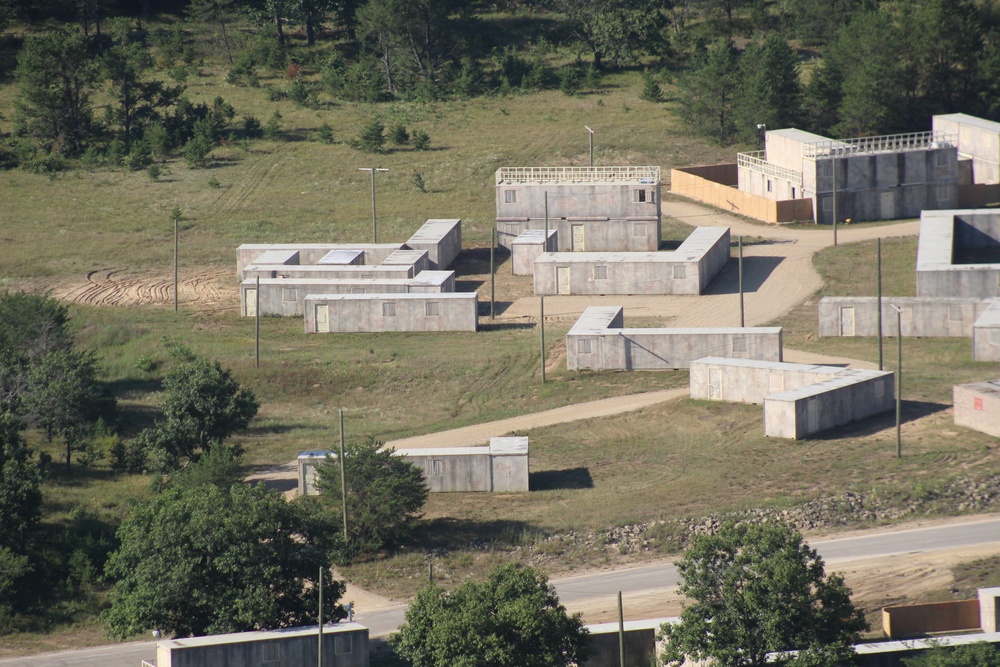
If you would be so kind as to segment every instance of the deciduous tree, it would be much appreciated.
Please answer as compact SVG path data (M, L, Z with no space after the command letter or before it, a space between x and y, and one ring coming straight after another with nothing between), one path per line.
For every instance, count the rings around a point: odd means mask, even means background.
M111 606L104 618L111 636L126 637L155 628L182 636L280 628L316 622L318 605L316 579L325 562L324 537L309 530L310 524L294 504L287 503L280 495L261 486L238 484L226 488L208 484L172 487L148 503L136 507L117 532L121 547L108 558L106 575L115 582ZM337 620L346 614L337 602L343 593L343 582L326 581L324 591L324 620Z
M0 548L7 548L19 553L24 553L28 536L37 525L41 515L42 497L40 487L40 475L37 467L30 459L30 451L19 433L20 424L17 418L8 412L0 415Z
M720 667L763 667L767 665L838 665L850 658L860 633L867 625L860 611L853 606L847 586L839 575L826 575L822 559L791 526L781 523L726 523L717 533L695 537L677 567L684 580L680 591L691 600L676 625L666 624L662 629L667 645L662 657L669 665L679 665L688 659L707 660ZM797 650L795 658L787 652Z
M973 644L951 647L937 647L909 657L904 657L902 661L905 667L1000 667L1000 654L995 645L985 642L978 642Z
M578 614L571 617L560 603L554 589L543 574L534 569L506 563L493 571L484 583L467 582L451 593L432 585L421 590L408 608L403 626L389 639L396 653L416 667L560 667L577 664L587 657L587 632Z

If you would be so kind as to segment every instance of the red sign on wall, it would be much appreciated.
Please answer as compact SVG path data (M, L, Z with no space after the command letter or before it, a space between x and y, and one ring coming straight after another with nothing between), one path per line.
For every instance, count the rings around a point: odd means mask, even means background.
M983 399L980 397L975 397L974 400L974 409L978 411L982 411L983 409Z

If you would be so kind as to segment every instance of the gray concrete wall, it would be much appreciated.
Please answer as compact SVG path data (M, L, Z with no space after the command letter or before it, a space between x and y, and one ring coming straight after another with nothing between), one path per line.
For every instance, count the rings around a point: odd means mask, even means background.
M1000 300L993 300L975 323L973 329L973 361L1000 361Z
M954 421L956 425L964 426L993 436L1000 437L1000 381L993 381L953 386L953 403Z
M624 219L610 218L572 218L568 219L550 218L548 228L557 231L557 249L563 252L651 252L659 249L660 237L660 220L650 217ZM509 250L514 239L527 230L545 230L544 219L507 219L497 219L498 245Z
M407 248L418 250L427 251L431 269L442 270L450 266L461 251L461 219L429 219L410 238L406 243Z
M652 660L656 653L655 637L657 631L650 628L625 630L623 638L625 664L629 667L650 667L655 664ZM588 639L588 644L592 653L588 659L580 663L580 667L619 667L620 650L618 630L610 630L605 632L591 632Z
M415 275L427 270L434 270L429 256L426 250L402 249L394 252L387 257L382 263L377 266L381 269L386 270L396 267L411 267Z
M669 328L640 329L623 327L623 308L615 306L593 307L588 308L566 336L567 366L571 370L651 370L686 369L693 360L709 356L782 361L781 327L758 328L673 329Z
M990 246L991 240L999 237L996 212L988 209L958 209L960 210L926 211L922 214L917 254L917 295L980 298L990 298L1000 295L1000 264L953 264L954 249L966 247L978 248Z
M894 399L892 373L835 367L715 358L704 358L690 364L691 398L698 399L764 404L765 435L797 439L878 414L892 408Z
M933 130L957 136L959 154L970 157L972 165L969 182L976 184L993 184L1000 183L1000 124L961 113L953 114L937 115L933 117Z
M245 279L243 272L244 267L252 263L257 263L257 259L263 257L261 263L283 263L316 264L328 253L333 250L343 249L348 250L361 250L365 252L364 264L369 265L379 264L395 251L402 248L403 244L301 244L290 243L286 244L241 244L237 250L237 276L240 281ZM294 251L298 253L297 262L278 262L267 259L269 257L277 257L277 255L263 255L271 251Z
M416 274L415 266L399 265L378 265L374 266L338 265L282 265L253 263L244 268L243 272L247 279L251 280L259 275L263 279L278 278L357 280L386 279L404 280L411 278Z
M395 450L395 454L411 463L420 469L430 492L484 492L505 493L529 491L528 437L524 436L491 438L489 446L469 447L413 449ZM316 495L316 465L324 461L328 455L336 461L336 454L328 451L300 452L297 459L298 471L298 489L300 495Z
M787 200L807 197L800 181L789 181L770 174L765 174L746 167L738 167L738 190L774 200Z
M536 259L534 269L535 294L700 294L729 260L730 230L723 227L702 227L696 229L675 252L640 253L544 253Z
M533 268L534 262L543 252L556 252L558 248L558 231L550 228L547 241L544 230L527 230L521 233L510 245L513 275L533 275Z
M462 331L476 331L478 323L478 295L474 292L464 293L417 294L309 294L304 301L304 325L306 333L391 332Z
M301 316L305 314L304 303L307 296L314 294L342 294L441 293L454 291L454 272L433 272L427 271L412 279L373 279L369 280L355 279L346 280L302 279L260 279L260 315ZM241 285L241 315L254 316L256 280L245 280Z
M252 667L272 665L318 665L318 628L311 628L291 628L284 630L238 633L156 642L156 667ZM369 667L369 646L368 629L356 623L344 623L324 625L323 648L323 667Z
M803 149L804 145L820 142L829 141L830 138L793 128L769 130L765 132L765 151L768 162L786 168L798 171L802 169Z
M952 297L890 297L884 296L882 300L882 336L895 337L897 318L893 305L901 309L900 319L904 337L972 337L975 322L990 306L991 301L987 299ZM824 297L818 302L819 336L874 337L878 335L878 297Z

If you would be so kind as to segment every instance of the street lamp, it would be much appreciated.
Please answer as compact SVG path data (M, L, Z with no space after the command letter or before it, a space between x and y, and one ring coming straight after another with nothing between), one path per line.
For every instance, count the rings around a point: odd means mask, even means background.
M766 124L762 123L757 123L756 128L758 131L758 148L761 149L763 142L766 132Z
M390 170L383 168L359 168L360 171L366 171L371 173L371 198L372 210L373 232L373 243L377 243L377 228L376 203L375 176L377 172L387 172Z
M590 167L593 167L593 145L594 131L589 126L585 126L585 128L589 134L589 159Z

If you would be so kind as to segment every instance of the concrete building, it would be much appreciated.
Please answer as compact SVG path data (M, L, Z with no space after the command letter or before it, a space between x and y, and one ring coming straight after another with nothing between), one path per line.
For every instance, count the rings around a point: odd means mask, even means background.
M835 367L735 359L705 358L690 363L690 384L691 398L746 403L762 403L764 407L765 436L800 439L838 426L870 417L892 409L894 398L893 374L889 372L851 369Z
M655 618L630 621L624 621L623 626L625 664L631 667L651 667L657 663L653 661L657 653L656 638L663 623L676 622L677 618ZM582 667L619 667L619 624L615 622L586 625L586 629L590 632L588 643L591 653L590 657L579 665Z
M903 337L973 337L974 326L982 315L988 310L992 301L988 299L957 297L882 297L882 324L883 336L896 336L897 315L893 305L901 309L900 321ZM876 337L878 333L878 297L825 297L820 300L818 310L820 337Z
M395 450L395 454L414 464L423 471L425 480L431 492L489 492L498 493L525 492L529 491L528 440L526 436L491 438L489 446L442 448L410 449ZM329 455L336 460L336 453L324 451L301 452L298 457L299 495L313 495L317 493L315 467Z
M976 321L973 328L973 361L1000 361L1000 300L993 300L990 305Z
M1000 211L992 209L961 209L959 210L925 211L921 216L917 255L917 296L982 298L991 298L1000 295Z
M304 298L305 333L392 332L443 331L476 331L478 326L478 294L474 292L463 293L335 294L310 294Z
M766 131L764 151L738 154L738 189L767 199L778 200L811 199L815 220L821 224L833 223L835 197L838 220L868 221L915 217L926 209L948 209L958 205L958 152L956 135L940 131L835 140L795 129Z
M514 239L527 229L545 229L547 199L548 228L558 230L558 250L566 252L650 252L658 250L660 242L660 167L611 166L607 167L565 167L501 168L496 171L496 221L499 245L509 249Z
M1000 183L1000 123L979 118L962 113L935 115L932 120L934 132L953 137L957 139L959 181L960 185L987 185Z
M571 370L650 370L687 369L692 361L706 357L717 357L782 361L782 336L780 327L738 328L625 328L622 306L590 306L566 335L567 367Z
M730 230L726 227L699 227L673 252L625 252L543 253L534 263L534 292L541 295L654 294L701 294L730 258Z
M315 625L277 630L237 633L157 641L156 646L156 659L154 663L143 660L143 667L269 667L285 665L318 665L318 629ZM369 667L369 631L365 626L352 622L342 622L323 626L323 667Z
M956 425L964 426L990 435L1000 437L1000 380L953 386L953 401L954 421Z
M404 248L404 244L300 244L288 243L286 244L241 244L237 250L237 277L241 282L245 280L244 269L251 264L273 264L289 266L317 264L331 253L342 250L351 251L362 251L364 255L361 264L369 266L379 265L393 253Z
M461 219L430 219L408 239L405 245L409 250L426 251L432 269L443 270L449 267L461 252Z
M558 232L554 229L549 230L547 239L545 230L538 230L530 229L521 233L510 244L512 267L512 275L534 275L534 262L541 254L558 251Z
M259 284L259 306L261 315L303 316L305 312L305 298L313 294L337 294L376 295L393 294L437 294L455 291L455 271L444 271L424 271L411 279L354 279L288 278L260 279ZM246 279L241 285L241 312L243 316L252 317L256 315L258 283L256 279Z

